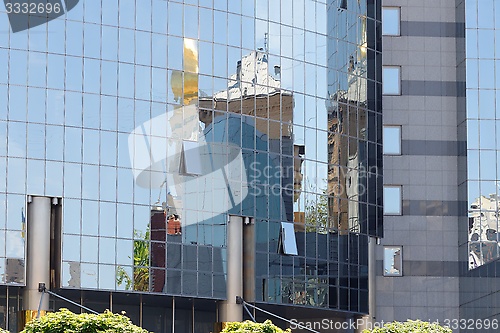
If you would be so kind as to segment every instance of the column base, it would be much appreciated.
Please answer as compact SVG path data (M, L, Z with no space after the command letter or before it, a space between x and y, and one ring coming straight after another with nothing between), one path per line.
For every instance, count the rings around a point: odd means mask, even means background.
M217 322L215 323L214 324L214 328L213 333L219 333L227 326L228 322Z
M18 312L18 329L19 331L23 330L27 323L28 323L37 318L38 312L38 310L23 310ZM40 310L40 317L46 315L49 311L44 310Z

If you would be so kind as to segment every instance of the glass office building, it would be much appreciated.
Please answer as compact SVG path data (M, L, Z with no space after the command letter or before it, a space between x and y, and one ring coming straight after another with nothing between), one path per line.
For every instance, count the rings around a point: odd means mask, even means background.
M497 157L500 146L496 138L496 125L500 118L495 111L498 107L499 85L496 80L495 69L500 57L500 51L495 48L495 35L498 35L497 28L500 24L500 17L495 18L494 13L500 11L499 5L494 6L494 1L465 1L466 52L465 57L467 98L466 117L467 139L467 167L468 202L470 227L469 234L469 268L473 269L498 258L499 252L497 233L498 229L497 220L497 194L498 190Z
M459 180L463 201L467 200L468 218L461 223L462 228L460 245L462 256L467 255L468 267L463 266L460 291L461 316L465 318L495 318L498 313L498 292L500 288L498 283L499 269L499 227L498 223L499 183L499 158L500 146L498 126L500 120L499 109L500 86L498 76L500 50L497 45L500 34L500 5L494 1L465 0L460 2L461 14L465 13L465 52L461 55L464 59L461 68L465 75L467 103L460 111L461 121L459 132L467 143L467 150L462 151L465 174Z
M30 236L31 206L39 198L49 198L50 282L51 289L95 310L127 311L135 323L155 332L208 332L218 320L217 304L227 298L228 264L228 223L231 215L244 218L244 260L250 262L245 284L247 299L280 314L300 307L308 317L322 309L320 317L354 317L368 313L368 238L382 236L380 3L372 0L257 0L253 1L201 0L170 1L158 0L52 0L32 10L13 0L0 7L0 140L0 246L0 326L14 330L21 301L30 276ZM81 311L63 302L51 298L50 308L68 307Z

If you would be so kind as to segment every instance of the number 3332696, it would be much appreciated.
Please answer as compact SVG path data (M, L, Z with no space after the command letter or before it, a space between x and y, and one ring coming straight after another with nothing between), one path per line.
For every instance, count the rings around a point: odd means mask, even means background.
M53 4L49 3L32 3L28 2L20 3L6 3L6 9L8 14L14 13L15 14L47 14L56 13L56 14L60 13L62 9L60 4L58 3Z

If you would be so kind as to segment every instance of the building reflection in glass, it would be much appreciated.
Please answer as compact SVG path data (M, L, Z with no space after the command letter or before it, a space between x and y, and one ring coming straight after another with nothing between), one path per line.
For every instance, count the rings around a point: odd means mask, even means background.
M469 223L469 234L468 238L469 244L469 269L473 269L492 261L499 257L500 240L498 236L498 205L499 201L497 195L493 194L488 197L484 196L479 197L471 204L468 215Z
M459 129L460 139L464 144L460 152L459 162L463 171L459 179L459 185L462 202L467 202L467 208L463 204L463 211L468 208L468 223L464 219L461 225L463 238L459 245L468 249L462 253L468 253L469 269L473 269L499 258L498 239L498 211L500 146L498 138L499 134L498 122L500 118L498 110L499 106L498 100L500 87L496 79L497 75L493 69L500 58L500 54L494 50L499 41L494 39L498 32L498 25L493 22L493 14L498 8L496 2L475 0L468 0L463 3L466 9L465 17L465 47L462 54L465 58L460 70L466 88L465 95L460 95L464 103L460 103L459 114ZM468 230L468 237L466 243L465 234Z
M4 175L0 203L6 238L5 253L0 255L0 273L4 283L24 285L24 251L20 213L28 194L64 197L61 288L145 292L224 300L226 273L226 226L228 214L253 217L256 229L256 300L268 303L294 304L366 312L360 304L367 290L364 279L366 235L379 231L377 182L362 176L363 165L376 166L378 96L376 66L376 4L368 1L323 1L305 0L281 7L274 1L231 1L226 8L158 0L153 7L120 6L120 17L111 3L91 11L81 0L67 16L0 38L0 59L18 59L7 63L0 88L0 136L6 144L0 155L0 171ZM293 223L298 255L278 254L281 223ZM355 190L363 184L371 195ZM46 36L50 28L50 40L30 36ZM0 21L7 24L8 16L1 16Z
M330 256L337 258L339 265L328 268L329 300L341 309L350 309L363 308L367 297L367 246L368 236L382 236L381 191L382 162L376 157L381 143L381 122L380 85L375 78L380 75L374 65L380 61L378 23L373 20L374 15L373 8L362 2L342 2L339 7L331 6L328 17L329 40L328 45L329 72L328 79L329 100L327 104L328 128L328 164L326 196L329 221L325 221L329 235Z
M265 52L255 51L244 57L236 65L237 73L230 77L228 88L211 96L194 97L196 78L196 66L189 64L197 60L195 43L185 41L184 56L185 72L172 72L171 87L176 99L181 102L173 111L156 117L136 128L129 138L129 148L137 186L158 190L159 196L152 210L150 224L150 262L144 261L149 269L149 290L156 292L179 293L197 293L196 288L188 290L188 286L196 286L196 281L191 281L201 263L210 263L212 272L224 273L225 222L228 214L265 217L265 221L293 221L293 202L301 185L299 176L294 181L294 175L300 174L301 157L293 155L303 152L303 148L293 145L291 126L293 107L293 95L281 89L279 81L268 74L267 56ZM268 237L279 239L279 229L275 229ZM134 281L142 286L133 288L142 291L146 284L144 281ZM134 272L141 271L146 267L134 267ZM214 279L224 278L213 274ZM223 280L216 285L224 286Z
M367 18L362 18L360 27L362 31L355 46L339 42L338 47L334 52L338 60L344 59L346 63L337 65L348 73L337 73L336 80L329 82L329 86L332 91L328 113L328 160L329 164L328 177L329 213L331 219L329 226L344 234L348 231L355 232L361 232L366 226L360 226L360 210L359 201L366 201L366 194L369 177L377 177L377 165L373 165L368 162L368 153L367 149L368 131L375 132L373 128L367 129L368 119L367 110L373 109L373 105L368 104L367 80L368 76L367 68L368 64L367 53ZM373 89L370 84L368 88Z

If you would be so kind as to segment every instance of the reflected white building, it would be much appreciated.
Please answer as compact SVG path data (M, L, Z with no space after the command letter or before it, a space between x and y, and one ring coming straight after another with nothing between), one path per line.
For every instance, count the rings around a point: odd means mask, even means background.
M471 204L468 216L469 216L469 269L473 269L493 260L497 259L500 247L500 240L498 236L499 199L496 194L492 194L488 197L484 196L479 197Z

